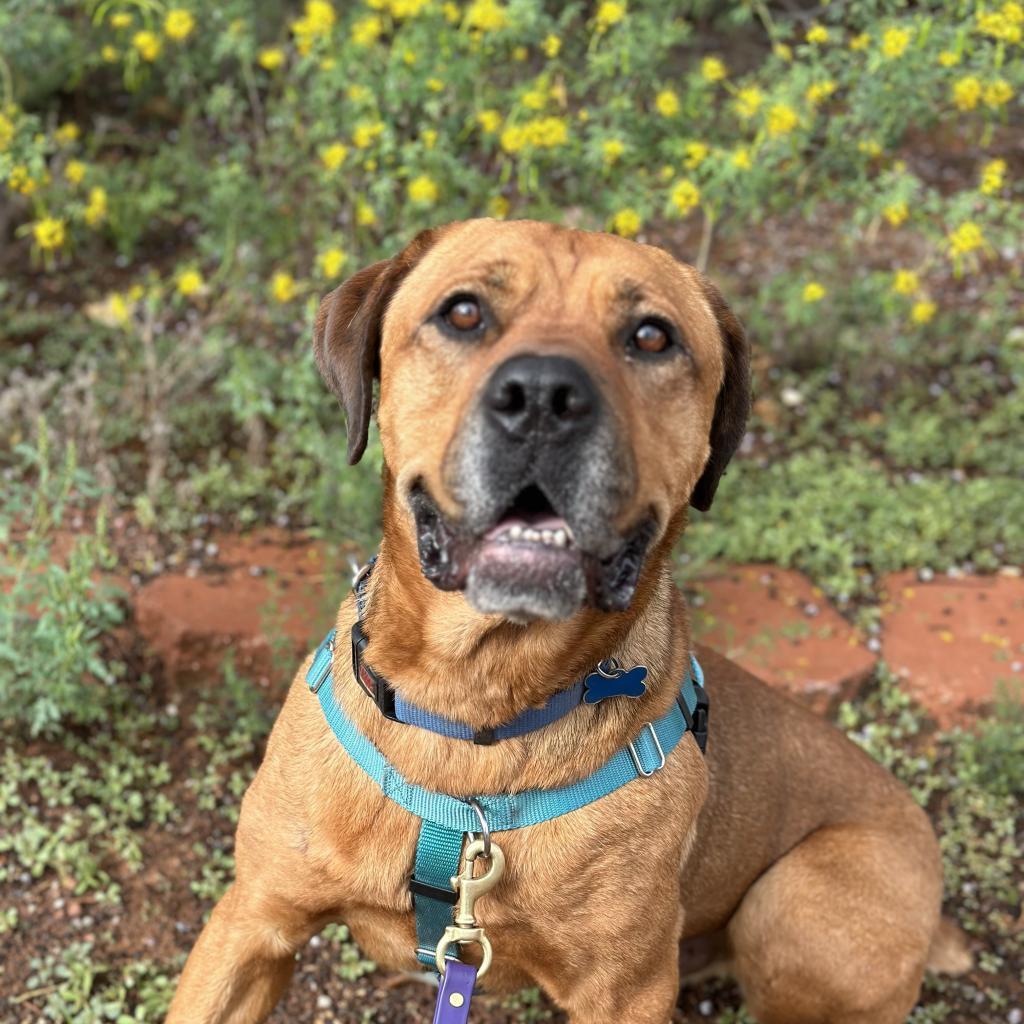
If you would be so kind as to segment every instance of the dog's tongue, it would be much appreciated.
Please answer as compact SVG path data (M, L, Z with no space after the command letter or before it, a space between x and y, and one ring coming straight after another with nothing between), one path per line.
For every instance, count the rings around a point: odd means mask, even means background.
M566 521L561 517L553 515L544 515L527 519L519 516L509 516L502 520L484 535L484 540L492 540L503 532L515 526L537 530L548 530L553 532L560 529L569 530Z

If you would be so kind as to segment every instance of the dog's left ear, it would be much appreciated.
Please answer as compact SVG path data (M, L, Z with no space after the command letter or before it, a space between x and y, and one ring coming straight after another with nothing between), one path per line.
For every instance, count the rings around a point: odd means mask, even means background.
M437 240L441 233L440 228L421 231L396 257L378 262L357 272L322 300L314 324L314 353L320 373L345 410L348 433L348 464L357 464L366 447L371 415L374 377L379 377L379 357L382 325L388 304L403 279Z
M702 279L702 286L718 324L723 343L724 369L723 381L716 400L715 411L710 433L711 451L703 472L696 484L690 498L690 505L701 511L707 511L710 507L720 479L744 435L751 406L750 352L743 326L727 305L718 289L706 279Z

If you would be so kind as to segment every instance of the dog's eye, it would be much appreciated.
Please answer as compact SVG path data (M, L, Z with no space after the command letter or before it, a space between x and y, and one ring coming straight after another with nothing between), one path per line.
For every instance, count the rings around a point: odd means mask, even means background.
M461 332L468 332L476 330L483 323L483 314L479 303L473 298L469 296L458 297L447 306L443 314L444 321L454 329Z
M633 348L640 352L647 354L659 354L665 352L673 343L668 329L656 321L648 320L641 323L634 332L630 340Z

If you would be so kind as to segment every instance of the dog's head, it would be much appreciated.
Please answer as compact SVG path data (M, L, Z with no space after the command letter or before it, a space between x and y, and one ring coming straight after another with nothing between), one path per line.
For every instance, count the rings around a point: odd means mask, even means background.
M384 512L401 518L427 578L443 590L462 590L473 608L519 621L567 619L587 604L609 612L629 606L648 551L682 527L687 504L705 510L744 432L750 401L748 348L740 325L714 287L700 273L656 248L604 234L571 230L537 222L476 220L423 232L401 253L357 273L323 300L315 322L315 351L319 369L347 412L349 462L359 461L366 444L375 376L380 380L378 419L386 469L397 507Z

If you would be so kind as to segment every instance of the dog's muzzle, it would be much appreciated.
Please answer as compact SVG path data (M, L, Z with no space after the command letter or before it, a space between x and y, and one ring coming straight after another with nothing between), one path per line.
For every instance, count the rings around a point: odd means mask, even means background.
M446 518L420 483L408 495L415 518L421 565L426 576L442 589L463 590L470 603L480 612L500 614L517 621L566 619L588 603L604 610L623 610L631 601L646 552L657 528L652 514L646 514L623 533L613 526L633 494L635 473L629 448L621 443L615 420L597 384L581 364L566 356L523 354L501 363L485 382L472 413L451 444L443 469L444 481L463 512L458 520Z

